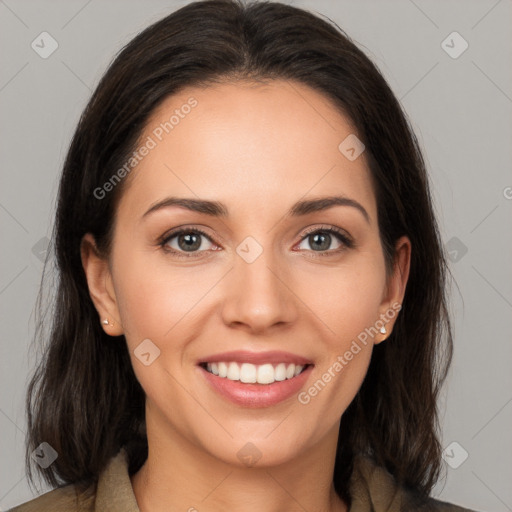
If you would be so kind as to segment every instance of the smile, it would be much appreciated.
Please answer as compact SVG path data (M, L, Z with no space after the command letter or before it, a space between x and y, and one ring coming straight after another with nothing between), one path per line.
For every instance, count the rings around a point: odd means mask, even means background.
M222 362L203 363L200 365L210 373L216 376L234 381L239 381L243 383L271 384L277 381L282 381L291 379L301 374L308 365L297 365L293 363L283 363L273 364L267 363L259 365L248 363L226 362Z

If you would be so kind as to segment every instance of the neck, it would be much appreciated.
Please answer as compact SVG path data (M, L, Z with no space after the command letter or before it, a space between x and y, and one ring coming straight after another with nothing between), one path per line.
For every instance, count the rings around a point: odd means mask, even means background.
M199 446L193 443L167 424L164 430L150 421L146 426L149 447L147 460L137 473L130 478L140 512L172 512L177 511L200 512L219 512L227 510L243 510L247 512L290 512L300 510L313 510L321 512L347 512L348 508L336 493L332 482L338 433L338 423L321 441L306 452L301 452L296 458L275 466L260 467L256 465L249 467L231 464L214 457Z

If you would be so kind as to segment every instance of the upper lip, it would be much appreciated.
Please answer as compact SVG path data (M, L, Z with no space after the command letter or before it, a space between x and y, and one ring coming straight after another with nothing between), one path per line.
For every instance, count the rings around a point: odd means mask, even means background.
M281 351L276 351L258 352L238 350L220 353L207 356L199 360L197 364L217 362L226 362L249 363L257 365L267 363L274 364L283 363L301 365L313 364L312 361L306 358L292 353Z

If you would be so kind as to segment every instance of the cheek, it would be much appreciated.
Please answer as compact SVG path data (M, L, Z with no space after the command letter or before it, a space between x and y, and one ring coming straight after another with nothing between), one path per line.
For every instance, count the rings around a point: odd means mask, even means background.
M189 323L195 308L201 304L201 299L219 279L215 272L206 272L197 267L173 266L155 252L134 251L118 252L124 256L114 258L114 281L120 317L128 343L132 348L147 337L163 348L170 339L179 339L177 333Z
M307 304L316 318L320 319L319 327L325 334L323 338L323 356L316 369L316 378L298 401L310 408L310 412L328 415L328 423L336 421L351 403L365 378L373 349L373 338L377 333L375 322L379 319L381 303L385 285L385 275L384 266L375 257L373 252L367 252L345 264L331 269L328 273L320 272L301 281L299 296L307 298Z
M189 273L179 269L171 270L169 265L160 263L161 258L149 253L134 251L124 253L122 257L114 259L114 283L120 318L135 373L146 394L152 397L161 395L163 399L170 398L161 390L172 390L174 383L168 372L174 374L187 341L187 336L192 335L189 324L191 311L205 292L201 290L207 285L194 286L195 278ZM141 355L148 352L153 360L146 367Z
M342 352L348 342L375 324L379 317L379 309L384 293L385 283L384 266L373 257L364 258L359 255L346 263L313 274L302 271L301 278L296 281L297 287L297 296L302 297L310 310L326 327L330 339L331 351Z

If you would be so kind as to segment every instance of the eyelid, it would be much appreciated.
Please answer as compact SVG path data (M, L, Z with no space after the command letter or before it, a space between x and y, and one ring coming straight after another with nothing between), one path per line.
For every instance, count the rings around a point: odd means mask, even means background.
M313 233L318 232L333 232L341 236L347 240L353 242L352 237L344 230L333 225L322 225L316 226L310 228L306 228L302 235L301 241L307 236Z
M213 242L212 235L206 232L202 227L198 227L193 225L180 225L182 226L177 226L167 231L157 239L158 243L165 242L171 238L183 232L196 232L200 233Z

